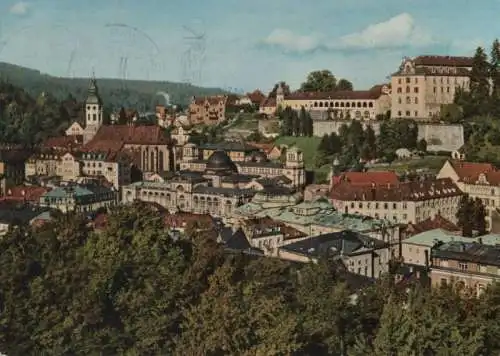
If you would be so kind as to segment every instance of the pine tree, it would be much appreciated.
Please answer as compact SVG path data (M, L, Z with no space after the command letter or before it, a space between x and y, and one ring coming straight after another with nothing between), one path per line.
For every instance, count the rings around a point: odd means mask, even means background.
M482 47L478 47L473 58L473 63L470 75L470 90L471 96L475 105L481 113L488 110L488 105L490 90L490 86L489 79L491 71L491 67L488 61L487 55Z
M314 123L312 118L309 112L307 112L306 117L306 136L311 137L314 135Z
M492 93L493 98L500 99L500 41L497 39L495 39L492 45L490 57L490 65L491 63L490 72L490 76L492 80L492 86L493 84Z
M461 198L456 216L458 221L458 226L461 227L463 236L472 237L474 226L474 204L467 194L464 194Z
M481 199L477 198L474 201L473 206L473 228L477 231L480 236L486 234L486 222L485 217L486 219L487 213L485 207Z
M330 142L328 134L325 134L322 138L320 143L318 147L318 150L327 154L331 154L330 146Z
M308 136L308 124L307 120L308 120L307 116L308 116L306 111L304 107L302 105L299 115L299 136Z

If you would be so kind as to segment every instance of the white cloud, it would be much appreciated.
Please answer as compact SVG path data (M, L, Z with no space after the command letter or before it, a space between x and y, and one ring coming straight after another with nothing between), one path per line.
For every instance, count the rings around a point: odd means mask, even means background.
M316 34L306 35L298 35L289 30L283 29L276 29L264 40L264 44L276 46L291 52L306 52L321 48L328 50L351 49L355 50L374 49L382 49L397 48L405 46L411 46L415 47L433 44L436 42L432 35L416 25L413 17L407 13L402 13L385 21L370 25L361 31L345 35L336 39L323 41L325 36Z
M434 42L431 35L416 25L413 17L407 13L402 13L385 21L370 25L361 31L340 37L340 45L343 47L363 49L389 48L405 46L419 46L432 44Z
M282 48L284 50L292 52L307 52L315 49L319 47L320 41L320 36L316 35L309 35L305 36L296 34L289 30L283 29L276 29L263 40L264 44L265 44Z
M27 13L30 7L30 5L28 2L20 1L11 6L10 11L10 13L18 15L23 15Z

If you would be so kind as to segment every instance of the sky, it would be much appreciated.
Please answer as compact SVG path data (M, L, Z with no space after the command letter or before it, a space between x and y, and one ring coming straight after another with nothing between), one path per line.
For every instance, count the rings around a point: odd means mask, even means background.
M350 79L356 89L362 90L387 81L387 77L398 69L403 57L424 54L449 55L472 55L478 45L489 46L496 35L500 36L500 22L496 19L500 9L500 0L377 0L181 0L42 0L20 1L0 0L0 60L36 69L55 76L88 77L94 72L97 77L178 81L188 80L198 85L245 91L260 89L268 92L277 81L284 81L296 89L312 70L329 69L336 77Z

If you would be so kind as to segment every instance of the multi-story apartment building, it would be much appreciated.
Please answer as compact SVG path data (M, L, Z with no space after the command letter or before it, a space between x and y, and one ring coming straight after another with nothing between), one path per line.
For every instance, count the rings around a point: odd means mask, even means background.
M472 197L481 199L487 211L486 223L488 228L492 225L492 215L500 206L500 172L492 164L486 163L477 163L449 160L447 160L437 175L438 178L449 178L465 193Z
M232 99L226 95L215 95L217 96L212 96L197 98L193 97L189 107L189 119L192 125L200 124L211 125L218 124L226 119L226 109Z
M333 204L338 210L347 213L354 213L377 218L387 219L394 222L403 224L416 223L438 214L451 221L455 221L459 202L463 193L450 178L443 179L407 182L395 184L364 186L351 185L347 182L342 182L333 186L330 195Z
M397 72L392 75L391 84L392 92L391 101L391 118L407 118L428 120L439 116L442 104L449 104L453 102L457 88L469 90L469 74L472 67L472 58L468 57L434 56L421 56L414 58L405 58Z
M453 241L434 247L431 252L431 256L432 262L430 275L433 286L437 287L450 284L465 293L469 293L473 295L479 295L485 290L488 285L500 280L500 247L497 245L486 245L481 243Z
M390 110L391 100L391 90L389 85L376 85L368 90L339 91L329 92L297 92L286 95L278 87L276 99L276 107L290 107L293 109L298 110L303 107L307 110L320 111L330 111L332 118L342 119L374 120L378 114L385 114Z

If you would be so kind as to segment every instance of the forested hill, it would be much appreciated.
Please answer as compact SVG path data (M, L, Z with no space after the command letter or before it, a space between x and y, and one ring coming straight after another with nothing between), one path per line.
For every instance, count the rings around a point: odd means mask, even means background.
M172 103L186 105L192 96L201 96L222 93L223 89L211 88L203 88L181 83L138 80L98 79L99 90L106 106L110 109L123 107L133 107L142 110L150 110L156 102L164 103L164 99L155 94L160 91L168 93ZM89 82L89 78L68 78L56 77L41 73L40 71L3 62L0 62L0 78L16 86L24 88L31 96L36 97L43 92L47 92L53 95L58 99L65 99L70 94L80 101L85 97Z
M82 104L74 98L70 96L63 100L59 100L49 93L44 92L36 96L31 96L28 92L21 88L4 81L0 80L0 143L16 143L26 145L30 145L38 143L49 137L62 134L72 121L82 119Z

